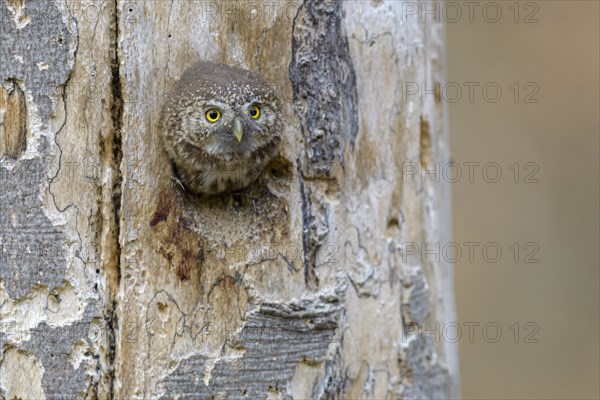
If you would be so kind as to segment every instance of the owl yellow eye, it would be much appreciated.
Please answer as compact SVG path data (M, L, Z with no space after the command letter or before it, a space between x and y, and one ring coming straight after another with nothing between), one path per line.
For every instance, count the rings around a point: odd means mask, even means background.
M212 123L218 121L221 115L221 114L218 110L213 108L206 111L205 116L208 121Z
M254 119L258 119L260 115L260 109L258 106L254 105L253 105L249 107L249 112L250 116Z

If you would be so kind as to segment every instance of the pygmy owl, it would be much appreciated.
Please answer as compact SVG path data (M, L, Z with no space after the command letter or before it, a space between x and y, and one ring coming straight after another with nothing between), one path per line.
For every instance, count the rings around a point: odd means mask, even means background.
M187 69L171 91L163 107L161 135L164 146L174 165L179 178L184 187L192 193L216 194L245 188L260 176L264 168L276 155L281 131L276 97L267 83L256 73L243 69L225 65L202 61Z

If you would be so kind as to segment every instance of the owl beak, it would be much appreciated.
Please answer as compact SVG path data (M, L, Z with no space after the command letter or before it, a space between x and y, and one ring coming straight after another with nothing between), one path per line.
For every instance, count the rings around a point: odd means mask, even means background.
M241 122L240 123L239 119L235 119L233 125L233 132L239 143L240 142L241 142L243 135L243 130Z

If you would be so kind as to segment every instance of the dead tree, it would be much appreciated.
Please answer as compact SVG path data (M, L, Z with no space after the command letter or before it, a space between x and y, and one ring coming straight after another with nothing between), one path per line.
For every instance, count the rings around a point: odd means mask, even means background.
M430 169L450 159L444 107L431 90L444 79L443 25L403 16L405 3L376 1L234 2L172 0L138 1L0 0L0 398L193 398L346 399L447 398L459 396L456 346L442 337L421 334L455 319L451 265L406 252L406 244L445 243L450 239L449 185L421 179L414 169ZM192 197L172 182L173 171L159 140L159 115L166 94L187 67L203 59L256 70L273 84L281 101L284 124L282 155L261 180L240 197L226 195L208 199ZM407 86L425 91L421 96L407 96Z

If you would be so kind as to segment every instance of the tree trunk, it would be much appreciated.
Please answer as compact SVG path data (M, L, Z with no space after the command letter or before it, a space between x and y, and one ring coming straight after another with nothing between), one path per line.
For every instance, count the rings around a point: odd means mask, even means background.
M430 168L450 160L444 106L433 95L407 98L407 82L430 89L443 80L443 25L404 18L405 3L392 1L228 2L174 0L138 1L0 0L0 398L15 398L372 399L459 397L456 345L429 331L455 320L451 265L435 257L408 257L407 247L450 241L449 185L406 173L407 167ZM275 86L281 105L284 130L281 156L262 179L242 194L202 199L183 192L172 178L174 173L159 141L159 116L166 94L188 66L201 59L254 69Z

